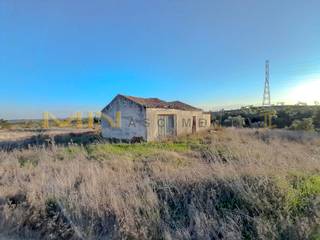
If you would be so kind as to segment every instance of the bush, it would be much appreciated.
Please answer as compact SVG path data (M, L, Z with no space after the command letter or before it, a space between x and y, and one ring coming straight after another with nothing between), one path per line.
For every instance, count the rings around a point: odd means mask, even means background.
M313 119L311 118L303 118L303 120L294 120L289 129L294 130L313 131L315 130L313 123Z
M314 114L313 118L313 122L316 128L320 130L320 109L318 109Z
M245 124L244 118L239 115L237 116L233 116L235 117L230 116L226 119L224 121L224 125L226 126L230 126L242 128Z

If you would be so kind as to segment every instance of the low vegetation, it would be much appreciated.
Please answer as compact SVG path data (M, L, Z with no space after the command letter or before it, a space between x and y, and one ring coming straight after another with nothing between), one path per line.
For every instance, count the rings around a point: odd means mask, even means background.
M315 239L320 239L320 137L316 134L279 130L222 129L191 136L187 136L159 143L113 144L102 144L80 145L37 147L29 149L0 152L0 232L41 239Z
M218 124L225 126L245 127L256 128L263 127L265 119L265 113L272 115L271 122L272 127L281 129L286 128L292 130L315 131L320 131L320 105L308 106L290 105L292 106L282 106L260 107L253 107L255 106L246 107L236 110L223 111L217 112L212 113L213 121Z
M7 121L3 119L0 119L0 129L10 129L10 123Z

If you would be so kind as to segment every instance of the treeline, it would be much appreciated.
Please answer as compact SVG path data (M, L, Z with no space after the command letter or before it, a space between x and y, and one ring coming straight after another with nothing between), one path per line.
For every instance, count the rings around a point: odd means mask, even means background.
M212 113L212 117L213 123L217 124L221 124L223 126L246 127L255 128L264 127L267 125L273 128L284 128L292 130L320 131L320 106L297 106L281 106L259 107L244 107L240 109L236 110L222 111Z
M2 119L0 119L0 129L4 130L19 129L32 129L41 128L42 126L43 125L41 120L26 120L10 121Z

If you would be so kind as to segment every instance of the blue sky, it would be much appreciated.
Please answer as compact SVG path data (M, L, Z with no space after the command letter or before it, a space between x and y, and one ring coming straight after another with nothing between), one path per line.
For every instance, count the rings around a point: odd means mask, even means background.
M207 109L211 109L261 103L264 77L264 61L270 59L272 101L292 101L304 100L305 92L295 98L300 89L308 90L305 84L313 82L310 86L320 86L320 19L319 14L320 0L272 0L268 1L252 0L126 0L30 0L26 1L12 0L0 0L0 118L29 118L40 117L43 111L49 111L61 116L78 111L94 111L102 109L117 93L145 97L157 97L167 100L180 100ZM320 100L320 94L308 98L307 101Z

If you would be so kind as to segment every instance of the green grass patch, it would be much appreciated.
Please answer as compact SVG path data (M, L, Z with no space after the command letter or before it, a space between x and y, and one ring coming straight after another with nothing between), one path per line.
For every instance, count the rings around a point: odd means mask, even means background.
M65 149L66 154L70 155L70 156L74 157L80 154L82 154L86 151L85 150L82 146L69 146L66 148Z
M299 174L295 173L285 178L278 179L278 184L282 190L284 190L286 202L286 208L294 215L299 215L304 213L308 208L308 207L312 206L312 202L316 196L320 196L320 174L311 175Z
M86 147L88 153L90 157L98 160L107 159L115 155L121 156L138 157L144 157L156 154L162 151L187 152L190 149L188 143L176 143L171 142L167 143L150 143L128 144L103 144L91 145Z
M26 154L23 155L19 156L18 155L18 160L20 167L26 167L30 166L35 167L38 165L39 161L40 160L38 155L34 153L30 153Z
M319 228L315 230L315 232L311 235L310 240L320 240L320 226Z

